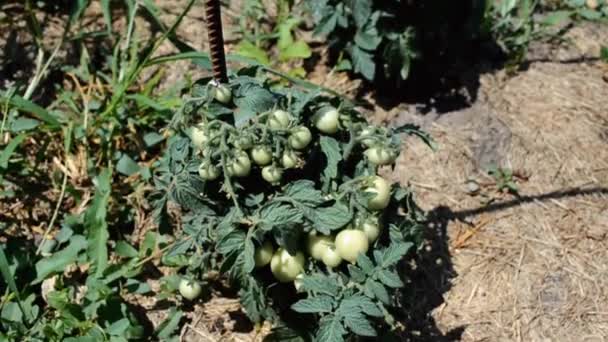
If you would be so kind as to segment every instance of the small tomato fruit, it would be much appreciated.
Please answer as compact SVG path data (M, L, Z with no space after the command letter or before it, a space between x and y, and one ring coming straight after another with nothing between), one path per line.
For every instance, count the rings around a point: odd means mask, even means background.
M392 164L396 160L397 154L392 151L391 149L380 146L374 146L367 149L364 153L371 163L378 165L385 165Z
M369 247L369 242L367 237L363 231L354 229L345 229L340 232L336 237L335 243L336 249L340 257L352 263L355 263L359 254L366 253Z
M272 153L271 149L267 146L263 145L258 145L260 146L255 146L251 151L251 156L253 160L257 165L262 166L270 164L272 160Z
M379 176L373 176L370 180L371 186L367 187L364 191L375 195L371 198L370 198L367 205L370 210L381 210L387 207L389 203L390 199L390 186L387 181L383 178Z
M283 248L279 248L272 257L270 262L271 270L274 276L278 281L283 283L295 280L304 270L305 258L303 253L299 251L293 256Z
M202 162L199 167L198 172L200 176L202 179L211 181L216 179L218 178L220 174L220 170L215 166L206 162Z
M328 247L325 251L324 255L323 253L322 261L327 267L332 268L337 267L341 263L343 259L334 247Z
M291 134L288 139L288 142L292 149L301 150L307 147L310 142L311 142L312 136L310 131L307 127L303 126L299 126L292 130Z
M288 150L286 152L285 150L281 158L281 162L282 166L286 169L294 168L298 166L299 162L299 159L296 153L292 151Z
M276 130L283 130L288 128L289 124L292 119L292 115L289 112L279 109L270 114L268 120L268 124L271 129Z
M301 292L302 283L302 279L304 276L304 274L299 274L294 281L294 286L297 292Z
M191 140L194 146L200 149L203 149L204 145L208 142L209 138L206 132L205 131L205 127L204 123L200 123L200 124L193 126L191 132Z
M336 108L330 107L326 107L317 112L313 118L314 126L320 131L327 134L333 134L337 132L339 127L339 120L340 114Z
M182 297L183 297L189 300L193 300L199 297L199 296L201 292L201 286L198 282L191 280L186 279L182 279L180 282L179 287L179 291Z
M321 261L325 252L329 247L333 245L334 242L331 236L309 233L307 237L307 241L306 245L307 249L307 252L313 259Z
M223 84L212 84L212 89L213 97L219 102L224 104L228 104L231 101L232 97L232 93L230 89L230 88Z
M358 228L364 232L367 237L370 244L376 241L379 236L381 231L380 228L380 224L379 226L378 221L376 218L372 218L370 217L362 222Z
M262 178L268 182L268 183L275 184L279 183L282 178L283 169L279 168L274 165L270 165L262 168Z
M247 153L241 151L237 151L234 156L229 163L228 169L230 176L241 177L245 177L249 175L251 170L251 162Z
M274 251L273 245L268 241L265 241L260 247L255 250L254 254L255 266L259 268L265 266L270 263L270 261L273 255Z
M360 131L359 136L361 144L362 144L367 147L371 147L374 143L375 139L372 137L374 133L374 129L371 127L366 127Z

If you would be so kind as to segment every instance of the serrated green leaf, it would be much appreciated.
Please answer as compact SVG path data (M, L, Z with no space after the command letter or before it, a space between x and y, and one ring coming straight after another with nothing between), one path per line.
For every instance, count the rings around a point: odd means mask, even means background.
M304 59L308 58L312 55L312 51L306 42L301 40L293 43L284 48L279 51L279 59L282 61L286 61L292 59Z
M366 276L364 272L358 267L351 264L349 264L348 267L349 272L351 277L353 281L360 283L361 283L365 282L366 278Z
M409 242L402 243L398 243L392 244L383 251L384 255L383 256L383 261L381 266L385 268L393 265L400 261L408 252L411 247L413 247L413 243Z
M376 71L376 66L373 60L373 55L358 47L359 46L354 46L351 53L351 57L354 69L354 71L363 75L366 79L371 81L374 80Z
M295 303L291 306L292 310L302 313L327 313L332 312L334 299L332 297L324 295L302 299Z
M262 321L262 311L265 305L264 296L264 292L259 286L256 281L249 281L246 286L240 289L239 292L240 301L246 314L252 321L257 323Z
M329 207L319 207L310 212L307 213L309 219L311 219L315 229L324 234L330 234L334 230L342 228L352 220L353 216L346 205L338 202Z
M246 237L246 233L242 231L238 230L232 230L230 233L220 238L217 245L217 250L222 254L228 254L232 252L242 250L244 247Z
M272 109L274 107L276 99L273 93L257 84L249 83L238 88L238 90L234 95L234 101L238 109L234 110L235 124L237 128L243 125L250 119L254 117L258 113L262 113Z
M75 235L70 238L68 246L49 257L42 259L36 263L35 267L37 276L34 282L35 284L47 278L48 275L58 272L63 272L68 265L76 262L79 253L88 246L87 239L80 235Z
M322 318L319 322L319 328L316 335L316 340L326 342L343 342L344 340L343 336L347 333L343 326L339 317L332 315L327 315Z
M372 261L365 254L361 253L358 256L356 261L361 270L366 274L369 275L373 274L374 270L374 265Z
M317 206L325 202L321 191L316 189L313 181L307 180L297 180L297 181L290 183L286 189L285 188L284 196L303 204L310 206Z
M255 247L251 237L248 237L245 242L245 247L243 251L244 265L244 272L249 273L254 270L255 264L254 255L255 251Z
M365 292L367 296L376 298L385 304L389 304L390 300L389 295L385 287L380 283L371 279L368 279L365 284Z
M235 48L236 53L245 57L252 58L264 65L269 65L270 61L266 52L266 51L247 40L242 40Z
M401 280L397 274L391 271L384 269L386 270L381 270L377 273L378 279L379 280L385 285L389 287L396 288L400 288L404 286L403 282Z
M372 0L352 0L352 13L356 26L360 28L364 26L367 22L371 15L372 11Z
M377 34L379 33L375 30L370 30L368 31L358 31L354 38L355 44L361 48L365 50L374 51L382 41L382 37Z
M340 146L337 140L331 137L325 136L320 137L320 145L323 152L326 158L326 164L323 173L326 182L337 177L338 173L338 165L342 159L341 151Z
M344 317L344 323L346 326L348 328L357 335L371 337L377 336L377 332L366 317L361 313L357 311L351 311L346 315Z
M306 275L302 278L301 283L302 283L301 290L311 292L322 294L326 294L330 296L336 296L339 291L339 285L336 279L332 277L318 273L311 275Z
M264 230L269 231L276 227L295 225L301 223L302 219L302 213L298 210L290 205L274 202L263 207L260 212L261 226Z

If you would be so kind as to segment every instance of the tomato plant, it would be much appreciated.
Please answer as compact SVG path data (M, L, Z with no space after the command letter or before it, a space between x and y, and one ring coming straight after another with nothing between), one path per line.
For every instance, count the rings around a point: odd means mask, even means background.
M396 331L395 319L398 294L403 283L396 267L419 241L421 215L413 203L410 191L377 175L379 165L393 163L394 157L382 163L372 161L365 151L377 145L394 152L401 150L401 133L427 137L413 125L391 128L370 126L347 98L323 94L320 90L295 86L283 87L266 76L259 67L241 69L230 77L231 101L225 104L216 100L205 79L198 82L174 119L176 132L155 175L157 190L154 195L157 219L163 229L170 229L169 202L177 203L182 209L182 228L177 234L175 247L167 252L166 257L188 254L191 261L182 271L191 276L217 272L238 288L243 309L252 321L271 320L277 328L272 335L286 329L316 341L341 341L353 335L372 336ZM200 136L205 136L202 148Z

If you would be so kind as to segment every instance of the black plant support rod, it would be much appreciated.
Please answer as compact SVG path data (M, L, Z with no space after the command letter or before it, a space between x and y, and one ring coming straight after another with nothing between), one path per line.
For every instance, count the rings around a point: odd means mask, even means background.
M222 28L221 15L220 0L205 0L205 13L207 24L211 62L212 66L213 76L216 81L220 83L227 83L227 72Z

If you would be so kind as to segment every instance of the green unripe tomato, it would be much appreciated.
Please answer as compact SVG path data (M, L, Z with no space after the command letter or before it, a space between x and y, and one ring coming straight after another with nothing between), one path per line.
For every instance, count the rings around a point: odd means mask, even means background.
M291 134L288 139L288 142L291 147L296 150L301 150L307 147L310 142L311 142L312 136L310 131L307 127L303 126L299 126L292 130Z
M369 247L369 242L367 237L363 231L354 229L345 229L340 232L336 237L335 242L335 246L339 256L351 263L355 263L359 254L366 253Z
M230 89L230 88L223 84L211 84L212 90L211 90L214 98L219 102L224 104L228 104L231 101L232 97L232 93Z
M270 165L262 168L262 178L268 182L269 183L274 185L275 184L279 183L282 178L283 169L279 168L274 165Z
M235 146L236 147L242 150L247 150L253 147L253 142L251 137L249 136L242 136L238 138L234 144Z
M299 159L296 153L290 150L286 151L285 150L281 158L281 162L282 166L286 169L294 168L298 166L299 162Z
M341 263L343 259L334 247L330 247L326 249L324 255L323 253L322 261L327 267L332 268L336 267L341 264Z
M288 128L289 124L292 119L292 115L289 112L279 109L270 114L268 118L268 124L271 129L276 130L283 130Z
M218 178L220 174L220 170L215 166L211 164L205 163L207 162L202 162L199 167L198 172L200 176L202 179L211 181L216 179Z
M191 130L191 135L190 137L193 144L193 145L199 149L203 149L204 145L209 141L209 137L205 131L205 127L204 123L200 123L200 124L193 126Z
M271 258L272 258L274 251L273 245L268 241L265 241L262 246L256 249L254 254L255 266L259 268L265 266L270 263Z
M364 232L367 237L370 244L376 241L380 234L381 230L377 218L372 218L370 217L362 222L359 226L358 228Z
M363 191L370 193L374 195L368 202L368 209L373 210L382 210L388 206L390 199L390 186L388 182L383 178L379 176L374 176L370 178L372 184Z
M270 263L272 273L278 281L283 283L293 281L304 271L305 258L303 253L299 251L293 256L288 253L286 249L280 248L274 253Z
M299 274L294 281L294 286L297 292L301 292L302 283L302 279L304 276L304 274Z
M246 152L241 151L237 151L234 156L229 162L228 167L227 165L228 171L230 176L239 177L245 177L249 175L251 170L251 162Z
M320 131L327 134L333 134L337 132L339 128L339 120L340 114L336 108L330 107L326 107L317 112L313 118L314 126Z
M309 233L307 237L306 246L307 252L313 259L321 261L325 252L329 247L333 245L334 241L332 236L323 235L319 234Z
M254 161L257 165L262 166L270 164L272 160L272 152L270 148L270 147L263 145L259 145L254 147L251 151L251 156Z
M372 136L374 133L374 129L371 127L366 127L360 131L359 136L361 144L362 144L367 147L371 147L374 144L375 140Z
M180 282L179 287L179 291L182 297L183 297L189 300L193 300L199 297L200 294L202 289L201 290L201 285L197 282L192 280L182 279Z
M394 163L396 159L397 155L395 152L388 148L380 146L374 146L367 149L364 153L371 163L378 165L386 165Z

